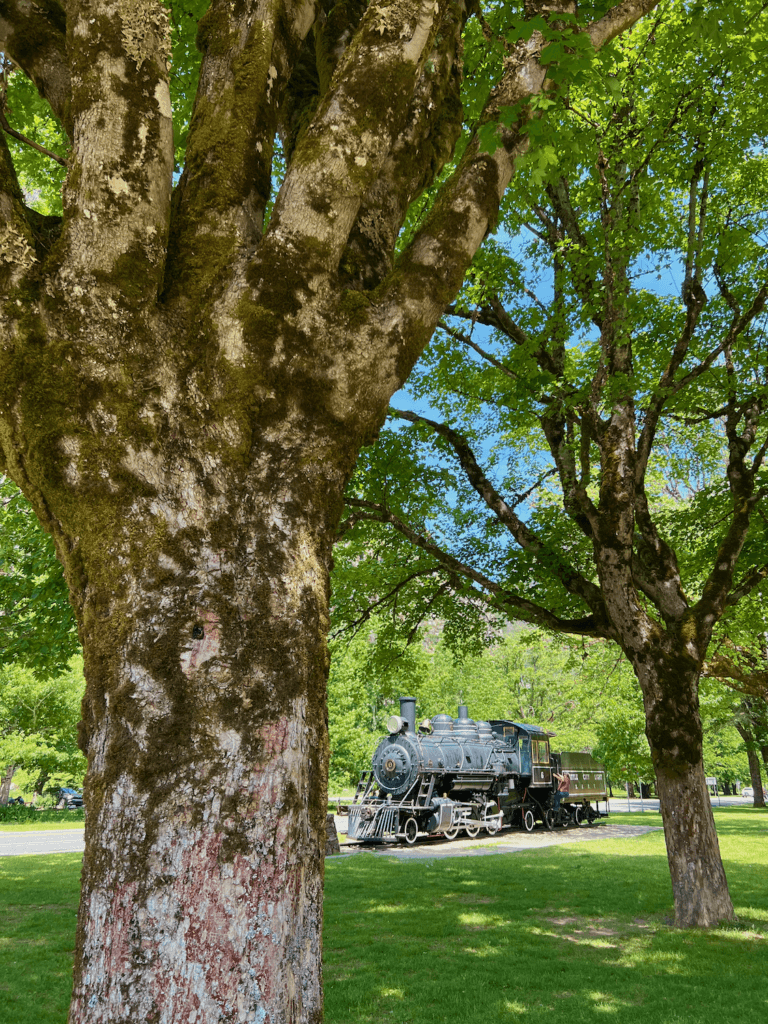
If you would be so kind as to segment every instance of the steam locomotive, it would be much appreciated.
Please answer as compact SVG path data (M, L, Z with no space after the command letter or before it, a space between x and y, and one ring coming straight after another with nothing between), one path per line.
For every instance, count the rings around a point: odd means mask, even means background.
M386 724L389 735L381 740L373 756L371 769L363 772L349 811L348 838L371 843L394 839L412 845L423 835L442 835L450 839L462 832L472 839L482 830L493 836L505 825L520 826L530 833L539 821L547 829L572 825L591 825L608 814L605 768L586 753L550 752L550 734L537 726L502 720L476 722L469 717L467 705L459 705L457 719L443 713L416 725L416 699L400 697L400 715L391 715ZM570 793L555 811L556 773L571 775ZM600 811L600 801L605 801L605 811Z

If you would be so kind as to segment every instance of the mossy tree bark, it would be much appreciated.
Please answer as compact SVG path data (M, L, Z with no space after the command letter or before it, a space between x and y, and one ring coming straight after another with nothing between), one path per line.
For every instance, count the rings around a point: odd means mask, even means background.
M656 777L675 906L675 923L681 927L709 927L735 917L719 849L709 792L706 785L702 757L703 737L698 698L699 675L694 666L670 663L674 660L650 657L636 668L643 692L646 715L646 729Z
M453 0L323 4L311 0L213 1L198 30L203 59L183 175L171 199L173 150L166 9L156 0L83 0L66 5L6 0L0 14L0 44L49 101L73 140L61 222L53 225L26 208L6 143L0 138L2 345L0 349L0 468L18 483L55 539L78 616L87 678L81 741L88 758L86 843L71 1022L305 1022L321 1020L320 936L327 755L325 701L329 568L344 486L362 444L372 439L496 215L517 154L525 148L526 99L545 88L541 32L516 48L484 116L522 100L521 116L493 155L481 154L474 138L425 221L397 261L393 249L410 204L434 181L462 130L460 36L469 10ZM598 48L656 4L641 0L621 3L587 31ZM265 231L273 150L279 132L289 159L286 176Z

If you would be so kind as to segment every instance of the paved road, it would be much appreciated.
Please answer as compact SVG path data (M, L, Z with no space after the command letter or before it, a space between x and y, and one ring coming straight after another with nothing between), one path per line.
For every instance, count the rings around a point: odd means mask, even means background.
M459 838L450 842L440 838L422 840L416 848L407 848L393 844L342 846L342 855L373 853L396 856L407 859L419 859L452 856L473 856L513 852L594 839L638 835L653 830L654 826L623 826L619 823L605 823L589 828L573 828L553 832L537 829L532 833L509 831L493 838L482 834L473 840ZM84 848L83 831L79 829L58 830L0 834L0 856L78 852L82 853ZM346 830L347 818L337 818L339 833Z
M457 839L451 841L435 837L422 840L413 847L405 847L395 843L342 845L340 855L335 855L334 859L347 856L391 856L405 860L441 859L448 857L470 857L519 852L551 846L562 845L609 838L626 838L660 830L660 826L631 826L618 823L606 823L589 827L562 829L550 832L538 827L531 833L520 831L507 831L495 837L481 834L477 839Z
M641 802L639 798L632 798L628 801L626 797L617 795L610 800L610 812L613 813L649 811L659 812L659 799L645 799ZM754 805L751 797L722 797L711 797L711 803L714 809L720 806L735 806L750 807Z
M84 830L80 828L70 828L40 831L0 833L0 856L5 856L67 852L84 852Z
M509 832L493 838L480 836L475 840L429 840L419 846L417 851L393 846L363 848L403 856L419 856L472 855L484 853L506 852L586 839L623 835L641 834L651 829L641 826L622 826L618 823L607 823L593 828L569 829L563 832L548 833L538 827L533 834ZM84 852L83 829L71 828L42 831L0 833L0 856L5 856L67 852ZM722 806L752 806L752 798L732 797L721 797ZM610 803L611 814L626 812L629 806L626 798L615 797ZM646 811L658 811L659 800L643 800L643 806ZM635 798L629 801L630 811L641 811L641 802ZM346 832L346 817L336 819L339 833ZM712 798L713 807L718 807L718 798Z

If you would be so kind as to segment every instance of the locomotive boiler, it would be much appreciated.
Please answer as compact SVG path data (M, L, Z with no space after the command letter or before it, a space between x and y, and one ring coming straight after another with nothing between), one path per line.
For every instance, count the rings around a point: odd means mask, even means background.
M368 842L396 839L412 846L421 835L440 835L454 839L461 831L472 839L482 830L493 836L505 825L519 826L531 832L539 821L544 827L592 824L609 813L604 767L586 753L551 753L549 733L537 726L507 720L475 721L469 717L467 705L459 705L457 718L443 713L416 725L416 699L400 697L400 715L392 715L387 722L388 736L381 740L373 756L371 769L362 773L349 813L348 838ZM558 785L553 774L567 772L571 777L570 791L556 813L552 801ZM605 800L605 811L600 810L600 800Z

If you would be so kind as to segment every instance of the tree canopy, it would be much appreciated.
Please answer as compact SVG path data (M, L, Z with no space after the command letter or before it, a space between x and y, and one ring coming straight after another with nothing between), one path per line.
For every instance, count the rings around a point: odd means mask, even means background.
M42 679L29 670L16 666L0 667L0 765L4 769L9 766L31 775L33 788L39 794L53 776L66 783L82 781L86 764L77 742L77 730L84 687L81 658L74 658L71 667L51 678Z
M339 618L347 625L389 604L401 638L409 636L423 616L440 615L458 637L482 636L487 624L514 617L578 636L616 636L597 609L593 509L610 504L621 481L607 478L611 459L621 457L612 418L620 407L631 421L633 584L644 610L661 625L677 616L675 601L715 618L729 649L754 649L764 631L766 450L765 247L766 174L763 63L766 23L762 4L746 5L734 20L716 5L698 22L694 3L660 14L596 61L602 88L572 86L563 110L545 96L551 144L536 149L506 195L500 230L476 256L466 282L374 447L365 449L348 492L348 513L337 550Z
M73 611L70 604L61 564L57 561L51 539L42 529L31 507L18 489L7 479L0 480L0 665L17 664L33 668L37 675L50 676L66 667L71 657L80 650Z

